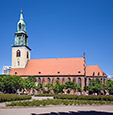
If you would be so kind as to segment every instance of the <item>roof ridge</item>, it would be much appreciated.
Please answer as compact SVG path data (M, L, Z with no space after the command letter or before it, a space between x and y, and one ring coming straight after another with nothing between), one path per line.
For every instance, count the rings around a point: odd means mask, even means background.
M70 58L45 58L41 59L43 58L39 59L28 59L31 60L38 60L51 59L73 59L82 58L84 57L74 57Z

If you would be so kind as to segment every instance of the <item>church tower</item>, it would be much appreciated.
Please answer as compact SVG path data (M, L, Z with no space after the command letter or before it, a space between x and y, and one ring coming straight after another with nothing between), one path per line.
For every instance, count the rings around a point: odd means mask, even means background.
M31 50L28 46L28 37L26 33L26 27L25 23L23 19L23 13L21 9L20 19L18 23L17 24L17 31L15 33L15 43L16 44L12 45L12 68L25 68L26 65L28 60L30 59L30 50Z

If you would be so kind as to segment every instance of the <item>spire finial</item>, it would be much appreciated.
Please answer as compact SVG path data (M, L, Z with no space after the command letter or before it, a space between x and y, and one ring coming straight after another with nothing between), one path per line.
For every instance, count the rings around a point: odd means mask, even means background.
M85 58L85 53L84 51L83 57Z
M23 20L23 13L21 8L20 20Z
M21 8L21 10L22 15L23 13Z

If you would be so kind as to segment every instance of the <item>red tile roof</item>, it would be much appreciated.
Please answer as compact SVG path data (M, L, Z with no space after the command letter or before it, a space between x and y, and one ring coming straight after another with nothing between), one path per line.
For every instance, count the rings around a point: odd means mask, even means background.
M58 58L56 59L33 59L29 60L25 68L23 69L11 69L10 73L8 74L12 75L16 74L14 73L17 72L17 75L33 75L37 76L42 75L84 75L84 65L85 63L84 58Z
M105 77L105 74L104 73L98 65L87 65L86 68L86 76L93 76L94 73L94 76L98 76L99 73L99 76L103 76L103 73Z

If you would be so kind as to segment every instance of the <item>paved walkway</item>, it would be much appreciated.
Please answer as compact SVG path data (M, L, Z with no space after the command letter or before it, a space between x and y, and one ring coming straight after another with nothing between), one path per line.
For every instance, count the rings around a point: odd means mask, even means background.
M34 99L38 100L47 99L53 99L53 97L38 97L32 96L32 101Z
M113 115L113 106L103 105L105 106L56 106L40 107L22 107L20 108L21 107L11 108L0 108L0 115Z

